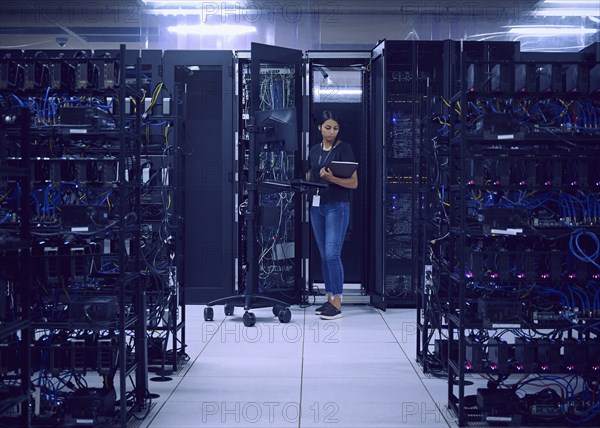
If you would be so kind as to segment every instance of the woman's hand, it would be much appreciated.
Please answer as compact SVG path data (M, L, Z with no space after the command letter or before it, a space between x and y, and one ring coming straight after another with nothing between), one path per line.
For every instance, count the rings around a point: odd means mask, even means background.
M331 181L332 177L334 177L334 176L329 168L322 167L324 168L321 168L319 173L320 177L328 181Z

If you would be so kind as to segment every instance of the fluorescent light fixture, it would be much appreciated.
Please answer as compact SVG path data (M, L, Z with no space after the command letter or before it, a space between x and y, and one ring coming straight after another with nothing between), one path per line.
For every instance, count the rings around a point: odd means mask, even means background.
M203 15L204 11L201 9L188 9L160 8L155 9L150 9L146 11L152 15L162 15L166 16L171 15L177 16L178 15L184 16L193 15Z
M586 34L594 34L599 31L596 29L579 27L569 26L561 26L544 25L540 26L517 26L511 27L508 33L521 35L540 36L540 37L547 36L567 36L572 35L574 36Z
M183 35L211 35L234 36L256 32L257 31L256 27L252 26L229 24L218 24L214 25L202 24L196 25L179 25L167 27L168 31Z
M239 3L239 0L221 0L217 1L189 0L141 0L146 4L160 5L169 6L173 6L177 7L182 6L197 6L216 5L224 3L227 4L234 4Z
M586 4L594 5L598 5L598 0L544 0L545 5L546 4L560 4L564 6L564 5L569 4L579 4L588 5Z
M220 15L220 16L238 13L239 14L242 9L246 12L246 8L237 0L201 1L196 0L143 0L148 8L144 11L153 15L204 15L208 16L215 15Z
M363 89L341 89L334 87L325 86L321 86L318 90L319 94L324 95L361 95L363 91L361 90Z
M238 9L222 9L218 11L214 11L200 8L185 9L187 8L156 8L154 9L148 9L146 12L151 15L167 16L171 15L176 16L215 16L238 15L242 12Z
M529 46L528 47L528 43L523 43L519 46L521 46L521 52L538 52L542 50L546 52L576 52L586 47L586 45L565 46L557 47L540 47L538 43L534 43Z
M534 16L552 16L571 17L600 16L600 0L545 0L541 8L534 10Z
M562 17L579 16L600 16L600 10L597 8L572 8L560 7L558 8L544 8L534 11L534 16L558 16Z

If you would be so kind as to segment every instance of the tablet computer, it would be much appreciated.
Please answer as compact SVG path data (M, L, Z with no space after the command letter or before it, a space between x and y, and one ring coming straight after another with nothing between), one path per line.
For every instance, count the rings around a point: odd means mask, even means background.
M328 166L334 176L341 178L350 178L357 168L358 164L357 162L339 161L331 161Z

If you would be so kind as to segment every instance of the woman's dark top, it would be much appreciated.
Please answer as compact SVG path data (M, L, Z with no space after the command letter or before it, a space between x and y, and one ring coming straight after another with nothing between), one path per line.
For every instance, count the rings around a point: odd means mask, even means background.
M311 181L329 184L328 188L319 190L320 200L320 204L325 204L335 202L350 202L351 189L348 189L323 179L318 175L321 168L326 166L332 161L338 161L355 162L353 151L349 143L340 142L329 151L323 151L321 143L313 145L310 149L309 154L309 168L311 172Z

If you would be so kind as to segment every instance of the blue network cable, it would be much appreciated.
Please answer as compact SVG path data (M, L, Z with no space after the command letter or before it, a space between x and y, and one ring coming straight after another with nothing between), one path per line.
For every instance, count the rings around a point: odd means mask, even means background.
M589 231L581 229L576 229L571 233L569 243L569 247L572 254L579 260L584 262L593 264L595 266L600 269L600 265L595 261L600 255L600 240L597 235ZM587 254L584 249L582 249L579 241L582 236L590 237L595 246L595 248L591 254Z

